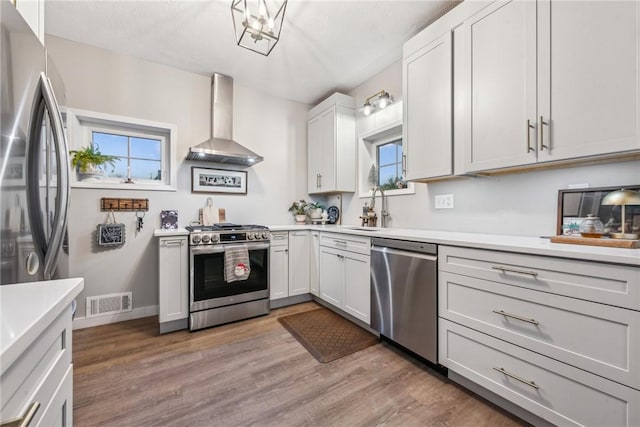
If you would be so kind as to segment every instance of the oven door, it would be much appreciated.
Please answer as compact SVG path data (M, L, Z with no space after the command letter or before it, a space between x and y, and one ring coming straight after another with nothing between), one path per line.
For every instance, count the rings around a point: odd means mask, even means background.
M190 248L190 311L192 312L266 298L269 296L269 243L252 243L245 245L248 247L251 273L246 280L227 283L224 279L224 245L199 246Z

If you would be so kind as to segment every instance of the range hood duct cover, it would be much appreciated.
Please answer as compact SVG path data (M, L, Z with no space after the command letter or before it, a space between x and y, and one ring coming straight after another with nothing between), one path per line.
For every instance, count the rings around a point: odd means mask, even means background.
M212 77L211 98L212 103L211 110L211 138L195 146L190 147L187 159L192 160L251 166L265 159L232 139L233 117L233 78L222 74L214 73Z

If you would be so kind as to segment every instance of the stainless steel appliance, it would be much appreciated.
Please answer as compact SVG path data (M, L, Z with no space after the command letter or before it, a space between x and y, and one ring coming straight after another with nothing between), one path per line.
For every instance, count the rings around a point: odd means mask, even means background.
M373 238L371 252L371 327L385 337L435 364L437 363L437 246L433 244L412 242L379 238Z
M0 228L0 284L16 283L68 276L67 269L60 267L62 248L66 233L69 192L69 174L68 151L62 115L57 99L62 99L64 89L46 55L45 49L10 1L1 1L0 6L0 63L0 134Z
M189 240L190 284L190 314L189 325L191 331L269 313L269 249L270 233L267 227L255 225L240 225L225 223L211 226L186 227L190 232ZM249 255L250 273L247 279L228 283L224 280L225 248L232 244L245 244Z

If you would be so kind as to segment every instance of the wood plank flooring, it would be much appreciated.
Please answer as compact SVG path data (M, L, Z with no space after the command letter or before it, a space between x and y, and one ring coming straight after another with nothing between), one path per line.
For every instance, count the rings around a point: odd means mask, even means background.
M153 317L73 331L74 380L74 425L79 426L297 426L435 426L442 427L521 426L525 423L449 381L444 377L384 342L328 364L318 363L277 321L277 317L316 308L316 303L310 302L271 311L270 315L192 333L183 331L159 336L157 317Z

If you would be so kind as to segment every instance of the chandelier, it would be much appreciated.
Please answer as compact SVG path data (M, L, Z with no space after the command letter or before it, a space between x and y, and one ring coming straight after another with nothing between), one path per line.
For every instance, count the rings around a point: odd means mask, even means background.
M232 0L231 9L234 28L237 45L261 54L265 56L269 55L279 40L283 21L288 0Z

